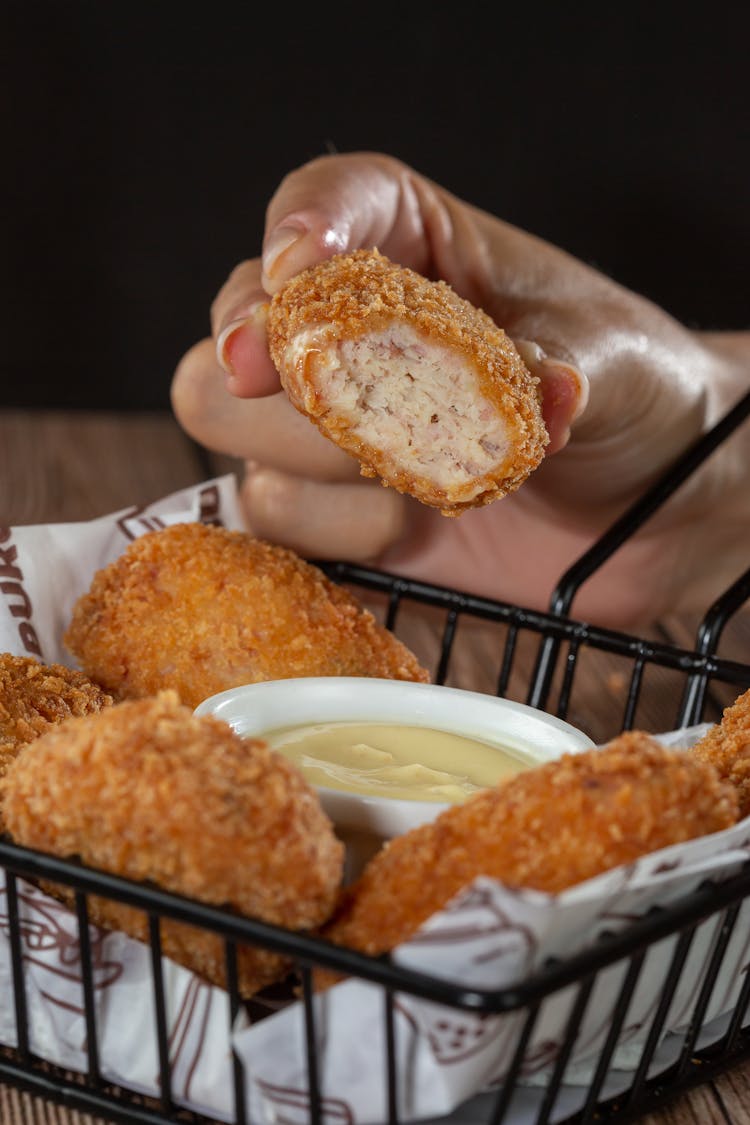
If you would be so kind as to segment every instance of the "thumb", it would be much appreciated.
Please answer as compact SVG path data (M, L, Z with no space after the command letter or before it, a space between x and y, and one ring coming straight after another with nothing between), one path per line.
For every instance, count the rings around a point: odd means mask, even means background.
M550 440L546 452L546 456L559 452L569 442L571 423L585 411L589 396L589 380L578 368L569 362L548 356L540 346L530 341L521 339L513 342L530 373L539 379L542 398L542 414Z

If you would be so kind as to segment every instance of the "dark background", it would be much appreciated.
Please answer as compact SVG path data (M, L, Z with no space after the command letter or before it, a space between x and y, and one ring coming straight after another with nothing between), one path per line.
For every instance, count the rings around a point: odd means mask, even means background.
M587 9L565 4L348 6L295 9L218 2L195 7L168 3L5 0L1 46L0 103L4 140L0 203L2 230L0 405L168 408L170 378L181 353L207 332L209 303L235 262L259 253L266 202L285 172L321 152L375 149L390 152L472 202L559 245L652 298L694 328L747 328L747 257L749 242L748 5L608 5Z

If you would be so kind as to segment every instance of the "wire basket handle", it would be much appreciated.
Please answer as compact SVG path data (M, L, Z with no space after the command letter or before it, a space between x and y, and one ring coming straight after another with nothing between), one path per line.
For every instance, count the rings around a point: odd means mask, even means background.
M567 616L574 598L582 585L613 555L615 551L641 527L736 429L750 416L750 390L707 432L695 441L642 496L629 508L564 572L553 591L550 601L550 612L558 617ZM532 706L543 707L549 693L560 643L556 638L548 637L541 643L528 700ZM737 585L742 590L742 577L725 596L734 606Z

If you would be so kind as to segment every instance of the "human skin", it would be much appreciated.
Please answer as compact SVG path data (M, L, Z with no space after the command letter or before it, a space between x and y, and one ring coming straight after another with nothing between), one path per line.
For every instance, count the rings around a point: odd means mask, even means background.
M196 344L179 362L172 385L173 410L182 427L205 447L245 460L242 496L253 533L312 557L344 558L534 608L546 608L558 578L669 465L735 403L747 387L750 332L702 333L689 330L665 311L554 246L464 202L394 158L381 153L354 153L319 158L287 174L269 202L262 257L240 262L218 294L211 309L212 335ZM544 417L550 436L546 459L516 494L450 520L403 495L360 477L357 463L324 437L289 404L265 344L264 311L268 299L299 271L333 254L370 246L432 279L442 278L506 330L541 383ZM745 569L750 493L744 485L750 458L750 434L746 425L579 591L571 609L577 616L617 628L638 628L669 612L703 608Z

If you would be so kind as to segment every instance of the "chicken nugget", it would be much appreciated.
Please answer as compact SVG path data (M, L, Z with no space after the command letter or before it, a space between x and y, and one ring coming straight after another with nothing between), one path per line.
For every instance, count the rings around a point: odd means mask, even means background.
M736 789L739 801L741 819L750 814L750 688L723 711L721 721L711 727L703 737L692 748L691 753L699 759L714 766L722 779L729 781Z
M360 462L361 472L450 515L489 503L518 488L541 462L549 439L542 417L539 384L526 367L511 340L486 313L459 296L445 281L434 282L394 263L374 249L338 255L295 276L270 301L267 323L269 350L290 401L330 439Z
M38 738L12 763L0 785L1 805L11 837L20 844L63 857L79 857L85 864L138 881L150 880L168 890L299 931L320 925L330 913L342 878L344 850L313 789L294 765L256 740L239 738L228 725L211 717L196 718L170 691L152 699L118 703L95 715L69 719ZM161 922L162 947L166 954L219 986L225 985L224 941L208 931L166 919ZM246 996L286 974L287 962L275 952L242 946L238 950L239 988ZM148 940L148 920L138 909L96 896L89 896L90 915L97 924ZM49 889L66 899L59 885Z
M244 683L308 676L366 676L427 682L430 676L408 649L348 592L291 551L256 539L246 533L187 522L149 533L132 542L122 555L95 575L90 589L77 602L64 640L85 671L120 698L140 698L167 688L175 689L183 702L193 707L210 695Z
M0 653L0 778L22 747L38 737L53 725L70 716L78 716L98 711L114 702L112 696L82 673L59 664L45 664L33 657L16 656L9 653Z
M485 789L441 814L436 820L389 841L369 863L358 880L344 892L339 905L322 932L330 941L371 954L381 954L412 936L422 924L479 876L489 876L509 886L555 893L616 866L626 864L647 853L731 826L737 820L738 804L734 788L720 780L714 768L680 751L666 749L644 732L628 732L603 748L572 754L522 772L497 787ZM329 974L321 974L321 983L328 983Z

